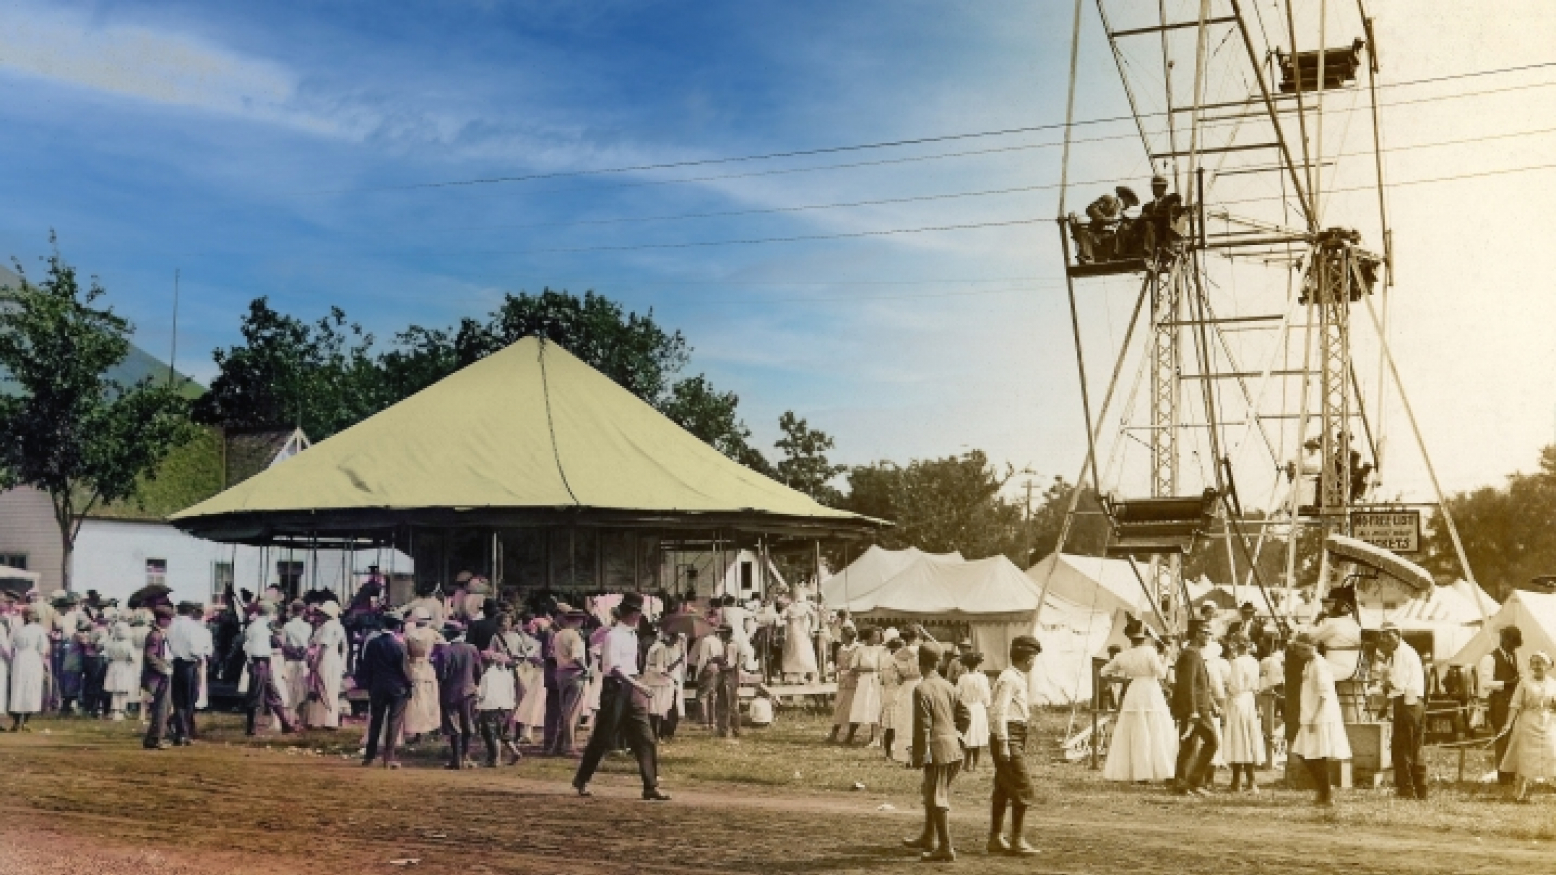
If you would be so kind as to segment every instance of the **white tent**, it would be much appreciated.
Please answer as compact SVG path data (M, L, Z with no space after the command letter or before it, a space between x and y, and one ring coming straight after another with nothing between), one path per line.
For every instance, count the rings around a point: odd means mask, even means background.
M1034 698L1033 704L1060 705L1089 700L1092 694L1092 657L1105 655L1110 644L1128 649L1129 642L1123 631L1127 613L1122 610L1094 610L1050 594L1038 622L1028 632L1041 642L1043 649L1035 664L1030 691Z
M1479 624L1484 617L1489 618L1499 610L1500 605L1478 586L1463 580L1459 580L1448 586L1434 586L1432 590L1408 601L1395 610L1384 613L1384 619L1400 622L1414 620L1461 624Z
M1519 649L1519 656L1526 666L1529 654L1542 650L1556 656L1556 594L1540 593L1519 590L1513 592L1501 607L1460 651L1450 661L1458 665L1474 665L1498 646L1500 630L1510 625L1519 627L1525 644Z
M963 560L959 553L941 554L929 554L912 547L895 551L872 545L867 550L842 570L823 581L821 589L824 600L831 607L847 607L850 602L870 594L892 577L905 569L920 557L943 562L959 562Z
M1054 553L1044 558L1027 570L1026 575L1041 592L1047 581L1047 592L1073 604L1109 612L1122 609L1141 617L1154 612L1135 572L1127 560ZM1140 566L1141 577L1146 573L1146 567Z

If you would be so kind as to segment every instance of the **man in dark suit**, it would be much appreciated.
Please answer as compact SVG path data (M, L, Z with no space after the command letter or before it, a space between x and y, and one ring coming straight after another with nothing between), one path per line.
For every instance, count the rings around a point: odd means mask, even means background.
M451 758L447 768L457 771L466 768L470 743L474 735L476 703L481 661L480 654L475 647L467 642L462 631L455 625L445 633L450 642L440 651L438 666L440 701L444 730L450 740Z
M482 618L471 622L468 627L467 640L481 653L491 648L491 643L498 630L497 617L501 606L496 599L488 597L484 600L482 608Z
M1173 696L1171 710L1179 728L1180 742L1175 774L1175 792L1181 795L1210 795L1204 784L1213 757L1219 746L1219 736L1215 722L1217 709L1211 695L1210 681L1201 650L1211 639L1211 627L1202 620L1191 620L1189 626L1189 642L1176 662Z
M956 691L937 671L943 653L941 647L932 641L919 645L917 661L923 678L913 692L913 725L911 755L912 766L924 770L921 791L925 814L924 829L918 838L905 840L905 846L922 849L922 859L929 861L955 861L955 855L949 833L950 787L960 768L963 756L955 721Z
M396 769L400 767L395 758L396 747L412 687L404 645L400 637L403 620L397 613L389 612L382 617L383 631L367 642L357 665L356 680L358 687L368 691L370 713L369 732L363 766L370 766L378 753L381 734L384 739L383 760L385 768Z

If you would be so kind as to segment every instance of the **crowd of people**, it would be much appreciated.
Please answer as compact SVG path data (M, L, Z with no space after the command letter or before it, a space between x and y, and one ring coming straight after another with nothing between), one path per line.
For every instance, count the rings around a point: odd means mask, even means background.
M605 597L590 610L553 600L537 611L500 602L480 576L462 574L453 595L423 588L404 606L390 607L383 579L371 575L344 608L328 592L286 602L272 589L259 597L230 593L217 608L162 600L129 609L89 596L0 598L0 709L19 733L41 712L141 722L148 751L188 745L198 738L197 713L233 665L247 733L341 729L352 689L367 699L361 763L398 769L401 744L426 737L446 739L449 770L516 765L525 752L578 759L572 787L585 797L602 756L628 748L636 758L645 801L669 800L659 783L658 745L676 738L690 683L705 728L723 737L741 735L741 685L759 681L747 723L772 719L759 650L772 646L772 673L808 684L832 674L837 682L829 742L878 748L886 759L922 771L923 830L905 842L929 860L955 859L947 824L951 785L960 772L977 769L986 750L994 771L989 853L1035 854L1022 830L1034 792L1025 757L1032 704L1031 672L1042 645L1029 635L1015 638L993 685L969 639L947 648L920 627L858 629L845 611L829 613L800 594L777 603L748 605L717 597L708 606L629 593ZM1399 796L1423 801L1429 793L1423 751L1427 683L1422 659L1394 624L1384 623L1371 665L1361 658L1361 632L1353 610L1332 592L1316 622L1296 629L1260 621L1249 604L1228 624L1208 602L1175 648L1139 621L1125 627L1132 646L1113 654L1099 672L1118 710L1108 737L1105 780L1164 784L1180 795L1210 795L1217 766L1230 770L1232 792L1258 793L1257 771L1272 766L1281 725L1287 754L1315 789L1317 805L1332 806L1335 764L1352 757L1345 725L1381 700L1392 725L1393 780ZM1519 667L1520 630L1509 626L1480 669L1480 686L1487 691L1500 778L1521 801L1534 781L1556 780L1556 666L1545 651L1527 656L1527 675ZM1361 684L1363 692L1344 702L1338 683Z

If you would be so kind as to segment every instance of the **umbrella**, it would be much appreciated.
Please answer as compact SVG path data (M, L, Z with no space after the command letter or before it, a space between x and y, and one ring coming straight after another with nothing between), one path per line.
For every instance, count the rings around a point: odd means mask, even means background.
M127 600L128 607L135 609L144 607L151 608L160 605L171 605L171 601L168 597L172 590L167 586L159 584L149 584L136 591Z
M1325 549L1335 555L1361 564L1394 578L1420 592L1430 592L1435 585L1435 581L1430 572L1418 565L1390 551L1363 541L1331 533L1325 540Z
M705 636L714 632L714 626L701 615L693 614L678 613L664 618L661 625L664 630L685 635L688 640L694 640Z

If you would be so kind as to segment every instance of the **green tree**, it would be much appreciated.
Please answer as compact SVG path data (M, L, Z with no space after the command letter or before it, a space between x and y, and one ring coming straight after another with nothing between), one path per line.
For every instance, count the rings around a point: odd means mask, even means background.
M106 378L105 373L128 356L132 325L99 302L106 293L95 277L83 291L72 266L63 260L52 234L47 274L42 283L32 284L16 262L20 286L0 288L0 365L9 370L21 390L16 396L0 398L0 489L28 484L50 496L60 536L65 585L69 587L71 558L83 518L99 505L133 497L142 478L151 478L166 455L193 434L187 415L188 401L174 388L147 380L128 388Z
M263 297L253 300L240 328L244 343L212 354L219 371L208 392L196 402L194 413L197 422L240 428L302 428L313 440L321 440L369 416L398 399L389 397L372 350L374 339L336 307L313 324L276 312Z
M751 433L738 415L738 395L718 390L702 374L675 383L668 396L659 406L662 413L692 434L730 458L771 477L775 472L765 457L749 443Z
M783 435L774 445L783 455L774 468L777 479L794 489L804 492L823 504L836 505L842 496L829 482L845 470L846 466L832 465L824 453L834 448L834 440L822 431L810 428L806 420L798 418L791 410L780 415L779 426Z
M1542 448L1536 473L1509 475L1505 487L1485 487L1451 496L1446 501L1461 537L1469 564L1478 582L1494 597L1501 599L1536 576L1556 573L1556 531L1550 523L1556 519L1556 446ZM1441 579L1453 580L1464 576L1446 524L1439 516L1431 520L1425 535L1422 564Z

